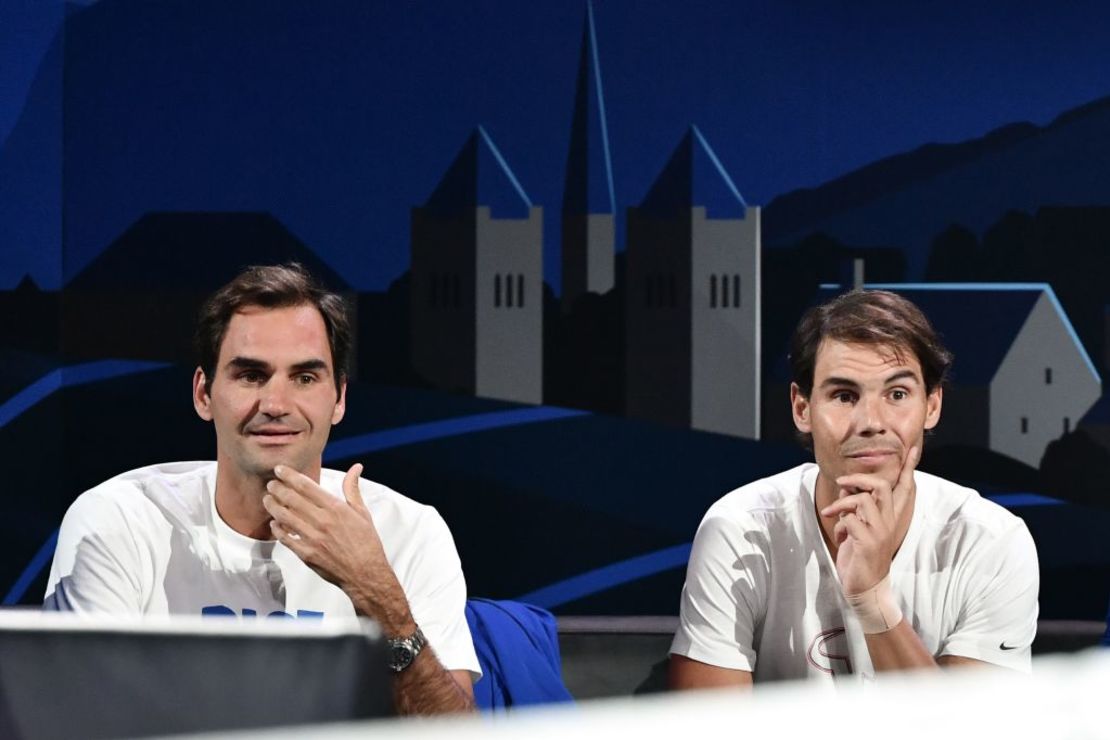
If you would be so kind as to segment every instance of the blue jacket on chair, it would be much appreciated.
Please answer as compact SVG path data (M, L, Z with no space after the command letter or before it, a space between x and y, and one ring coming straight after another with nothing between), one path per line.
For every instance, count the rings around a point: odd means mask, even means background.
M480 709L486 710L533 704L574 701L562 681L560 654L554 615L544 609L520 602L471 599L466 604L466 616L483 676L474 686L475 702Z
M1107 625L1106 630L1103 637L1101 641L1101 645L1105 647L1110 647L1110 609L1108 609L1107 620Z

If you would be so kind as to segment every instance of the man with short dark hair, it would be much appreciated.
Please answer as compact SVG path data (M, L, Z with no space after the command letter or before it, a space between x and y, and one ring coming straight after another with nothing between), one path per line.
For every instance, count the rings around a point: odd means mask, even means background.
M331 427L344 417L351 335L345 306L339 297L326 291L298 264L249 268L212 296L201 310L196 339L200 361L193 378L193 404L200 417L213 423L216 433L217 461L158 464L122 474L80 495L64 517L47 590L45 607L87 613L187 614L332 618L372 616L390 641L396 708L404 714L473 709L472 676L480 672L464 614L466 586L450 531L436 511L361 477L359 463L345 473L322 469L322 455Z
M1038 568L1034 544L1022 520L969 489L916 470L926 432L939 422L944 382L952 358L921 311L907 299L887 291L855 290L807 312L791 339L791 408L796 429L811 446L816 461L739 488L716 502L705 515L694 541L680 607L680 625L671 648L670 682L673 688L741 686L764 680L843 677L870 681L879 671L986 663L1028 672L1037 616Z

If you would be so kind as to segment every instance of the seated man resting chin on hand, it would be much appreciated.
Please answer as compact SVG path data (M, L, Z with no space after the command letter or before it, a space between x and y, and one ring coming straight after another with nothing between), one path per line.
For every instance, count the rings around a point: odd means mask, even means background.
M680 625L671 648L670 683L673 688L746 685L763 680L845 677L870 681L877 672L958 664L988 664L1024 671L1030 670L1030 650L1036 629L1039 574L1034 544L1022 520L969 489L916 470L926 432L940 420L943 382L952 358L921 311L905 298L885 291L856 290L805 314L791 341L791 408L796 429L810 441L816 461L742 487L718 500L705 515L695 538L680 606Z

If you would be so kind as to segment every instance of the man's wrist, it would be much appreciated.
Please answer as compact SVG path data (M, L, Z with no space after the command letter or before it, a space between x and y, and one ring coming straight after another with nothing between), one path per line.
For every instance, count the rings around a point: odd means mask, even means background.
M428 644L427 640L419 626L416 626L412 633L404 637L392 637L387 640L388 651L387 666L395 673L400 673L409 667Z
M394 580L392 588L383 593L368 593L363 588L357 587L344 589L358 615L374 619L380 626L384 635L389 638L411 635L417 628L415 620L400 584Z
M885 633L895 627L903 620L903 614L897 603L890 585L889 573L872 588L858 594L844 595L859 622L865 635Z

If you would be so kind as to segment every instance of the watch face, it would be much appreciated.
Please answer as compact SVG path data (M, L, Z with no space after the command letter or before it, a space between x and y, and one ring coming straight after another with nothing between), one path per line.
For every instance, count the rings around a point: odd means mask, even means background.
M397 645L392 647L390 663L390 667L397 671L401 670L409 665L412 661L414 657L411 650L406 645Z

